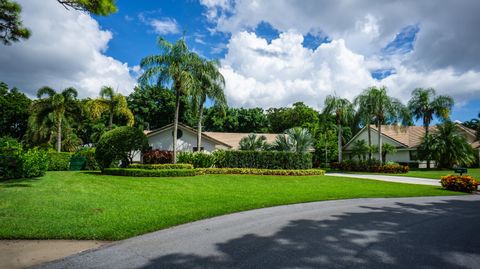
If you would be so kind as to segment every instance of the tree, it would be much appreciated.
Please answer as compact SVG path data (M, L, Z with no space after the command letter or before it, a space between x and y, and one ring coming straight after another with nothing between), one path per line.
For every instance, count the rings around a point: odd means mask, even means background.
M350 101L344 98L339 98L334 96L328 95L325 100L323 114L330 115L334 115L336 120L338 136L337 135L338 147L338 162L342 162L342 125L348 124L348 122L352 120L354 113L353 106Z
M315 133L315 131L318 126L319 114L317 111L301 102L297 102L292 105L291 109L287 107L277 108L271 108L267 110L267 117L270 123L271 128L271 132L277 133L281 133L288 129L295 127L299 127L308 128L311 133Z
M352 148L352 152L353 156L355 156L360 160L365 160L365 155L369 153L369 146L368 146L366 141L362 139L360 140L356 140L353 144Z
M354 99L354 104L357 108L357 114L360 119L361 123L367 128L368 140L368 146L370 149L372 145L371 138L371 126L370 126L373 121L373 94L374 90L371 88L366 89L359 95ZM372 152L369 150L368 155L369 160L373 159L372 158Z
M461 133L456 125L450 121L445 121L443 124L437 125L437 129L430 139L425 139L422 141L422 145L429 143L428 147L432 154L433 159L437 162L438 166L444 168L451 168L456 165L463 166L472 164L475 160L475 153L463 134Z
M385 87L377 88L373 87L370 88L370 92L372 100L372 113L375 118L378 130L378 148L379 160L381 164L383 161L383 153L382 146L383 148L382 135L382 125L386 123L394 124L400 121L404 121L405 122L409 121L408 115L406 112L406 108L398 99L388 96L387 92Z
M124 116L127 120L127 126L132 126L134 122L134 117L131 111L128 107L127 99L121 94L114 91L112 87L103 86L100 91L100 98L96 99L90 101L87 105L90 109L91 114L94 119L98 119L103 113L108 112L109 117L108 126L109 131L112 129L114 116Z
M269 132L269 123L267 117L262 108L228 108L224 109L225 113L222 113L223 109L215 105L205 110L204 117L204 129L209 131L230 132L241 132L246 133L250 132L257 133L264 133Z
M207 98L214 102L221 110L222 114L226 114L224 109L227 105L226 99L224 94L225 80L223 76L218 69L219 63L216 61L209 61L202 59L199 56L194 58L195 63L194 74L195 82L195 86L192 92L193 106L197 112L198 119L197 132L197 151L201 152L201 142L202 124L204 105L207 99Z
M80 111L76 97L78 94L74 88L67 88L59 93L55 92L52 88L44 87L37 91L37 96L39 99L34 101L31 107L33 114L33 121L38 129L37 132L48 130L49 124L52 122L55 128L50 131L51 135L56 131L56 148L59 153L62 148L62 125L68 125L68 116L78 116ZM41 97L48 96L45 98Z
M387 153L388 154L392 154L396 153L397 150L396 150L395 146L394 146L390 144L384 143L382 146L382 160L386 160Z
M96 15L106 16L112 13L117 12L117 8L114 0L56 0L61 4L67 9L71 8L75 10L86 11Z
M424 88L417 88L412 92L412 96L408 104L408 108L411 114L417 120L422 119L425 130L425 137L429 136L429 126L434 116L438 117L442 120L446 120L449 118L449 114L454 104L454 100L449 96L443 95L437 96L436 91L432 88L422 89ZM427 168L430 168L430 159L427 159Z
M29 29L23 27L23 24L21 20L20 15L22 9L20 5L14 1L8 0L0 0L0 38L1 42L5 45L9 45L13 42L17 42L21 39L27 39L30 37L31 33Z
M313 139L308 129L299 127L295 127L289 129L285 131L285 134L280 134L276 136L276 139L273 145L273 149L281 151L291 151L301 153L307 152L312 148L313 144Z
M14 88L9 90L7 84L0 82L0 136L8 136L13 137L18 139L22 137L25 133L27 129L28 123L29 112L28 110L32 102L25 94L21 93L18 89Z
M266 142L267 138L263 135L257 136L256 134L252 133L247 136L242 138L239 143L240 149L241 150L255 150L253 151L263 150L267 148L267 144Z
M140 65L145 70L139 79L139 80L142 85L147 85L154 81L158 87L164 83L172 85L172 89L175 93L176 99L173 134L173 162L176 163L178 125L180 102L180 97L183 95L189 96L195 83L195 80L192 73L193 69L193 62L195 55L189 51L184 39L179 40L173 44L160 37L158 40L158 45L162 54L149 56L142 59Z
M461 124L466 127L476 131L476 138L479 139L480 139L480 114L479 112L477 120L476 118L469 120L471 121L466 121Z

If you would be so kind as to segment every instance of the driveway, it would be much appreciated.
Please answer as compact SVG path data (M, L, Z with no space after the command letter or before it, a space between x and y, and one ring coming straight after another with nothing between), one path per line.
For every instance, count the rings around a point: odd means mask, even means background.
M420 178L411 177L395 176L382 175L368 174L359 174L337 173L327 173L324 175L331 176L348 177L355 178L370 179L384 181L402 183L413 184L428 185L437 186L441 186L440 180Z
M38 268L410 268L477 268L480 263L480 195L466 195L464 196L408 198L378 199L359 199L317 202L268 208L238 213L182 225L114 243L93 251L89 251L40 266Z

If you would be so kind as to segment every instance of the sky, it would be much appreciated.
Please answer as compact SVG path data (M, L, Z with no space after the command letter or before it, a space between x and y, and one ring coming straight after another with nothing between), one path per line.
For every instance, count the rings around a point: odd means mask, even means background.
M478 33L480 1L468 0L337 1L307 0L187 0L181 1L117 0L118 12L106 17L100 17L73 10L67 10L55 0L17 0L23 7L22 20L32 32L31 38L9 46L0 46L0 80L18 88L33 97L38 88L47 85L59 90L71 86L78 89L81 97L96 97L102 85L109 85L126 95L132 91L142 71L138 64L144 56L160 53L155 43L159 35L173 42L184 36L190 49L209 59L218 59L221 64L220 72L225 76L228 105L235 107L260 107L265 108L287 106L300 101L320 110L327 95L332 94L351 100L369 86L386 86L389 94L407 103L413 89L432 87L440 94L446 94L455 98L456 104L452 112L452 120L466 121L476 117L480 110L480 39Z

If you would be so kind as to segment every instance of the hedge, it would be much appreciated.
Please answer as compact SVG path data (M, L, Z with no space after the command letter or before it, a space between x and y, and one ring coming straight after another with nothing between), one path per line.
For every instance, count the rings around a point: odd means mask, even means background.
M175 164L132 164L128 166L128 168L145 169L154 169L158 170L163 169L192 169L194 168L193 165L184 163L179 163Z
M81 169L83 170L100 170L100 167L98 163L95 158L95 152L96 148L92 147L93 148L89 148L85 147L78 150L74 155L74 157L78 157L77 156L86 158L85 166Z
M47 169L48 161L47 154L45 151L35 148L27 150L16 140L14 138L6 137L0 137L0 179L29 178L43 176Z
M215 157L213 154L202 152L179 152L179 153L177 157L177 161L181 163L186 163L191 164L196 168L207 168L212 167L215 163Z
M381 164L378 160L364 161L348 160L340 163L336 162L331 164L331 168L334 169L344 171L366 172L383 173L405 173L409 172L409 166L403 165L396 163L391 163Z
M442 187L449 190L456 191L471 193L477 190L479 183L472 177L468 175L449 175L441 177L441 181Z
M292 176L299 176L320 175L324 175L325 171L324 170L316 169L289 170L281 169L266 169L244 168L199 168L195 170L197 175L210 174L240 174L263 175L269 175Z
M104 174L109 175L127 176L136 177L180 177L195 176L195 169L145 169L123 168L105 168L103 171Z
M48 171L68 171L69 169L70 158L71 158L73 154L68 152L49 152L48 155Z
M300 153L281 151L243 151L234 150L230 151L218 151L214 152L215 160L216 161L215 166L221 168L248 168L271 169L308 169L312 168L312 155L309 153Z

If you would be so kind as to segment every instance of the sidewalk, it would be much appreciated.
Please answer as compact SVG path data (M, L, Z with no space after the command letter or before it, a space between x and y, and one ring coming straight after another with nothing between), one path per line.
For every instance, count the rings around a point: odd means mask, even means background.
M373 174L358 174L338 173L327 173L324 175L328 176L349 177L353 178L357 178L377 180L391 182L404 183L411 184L428 185L437 186L441 186L440 181L441 180L439 180L420 178L409 177L395 176L377 175Z

